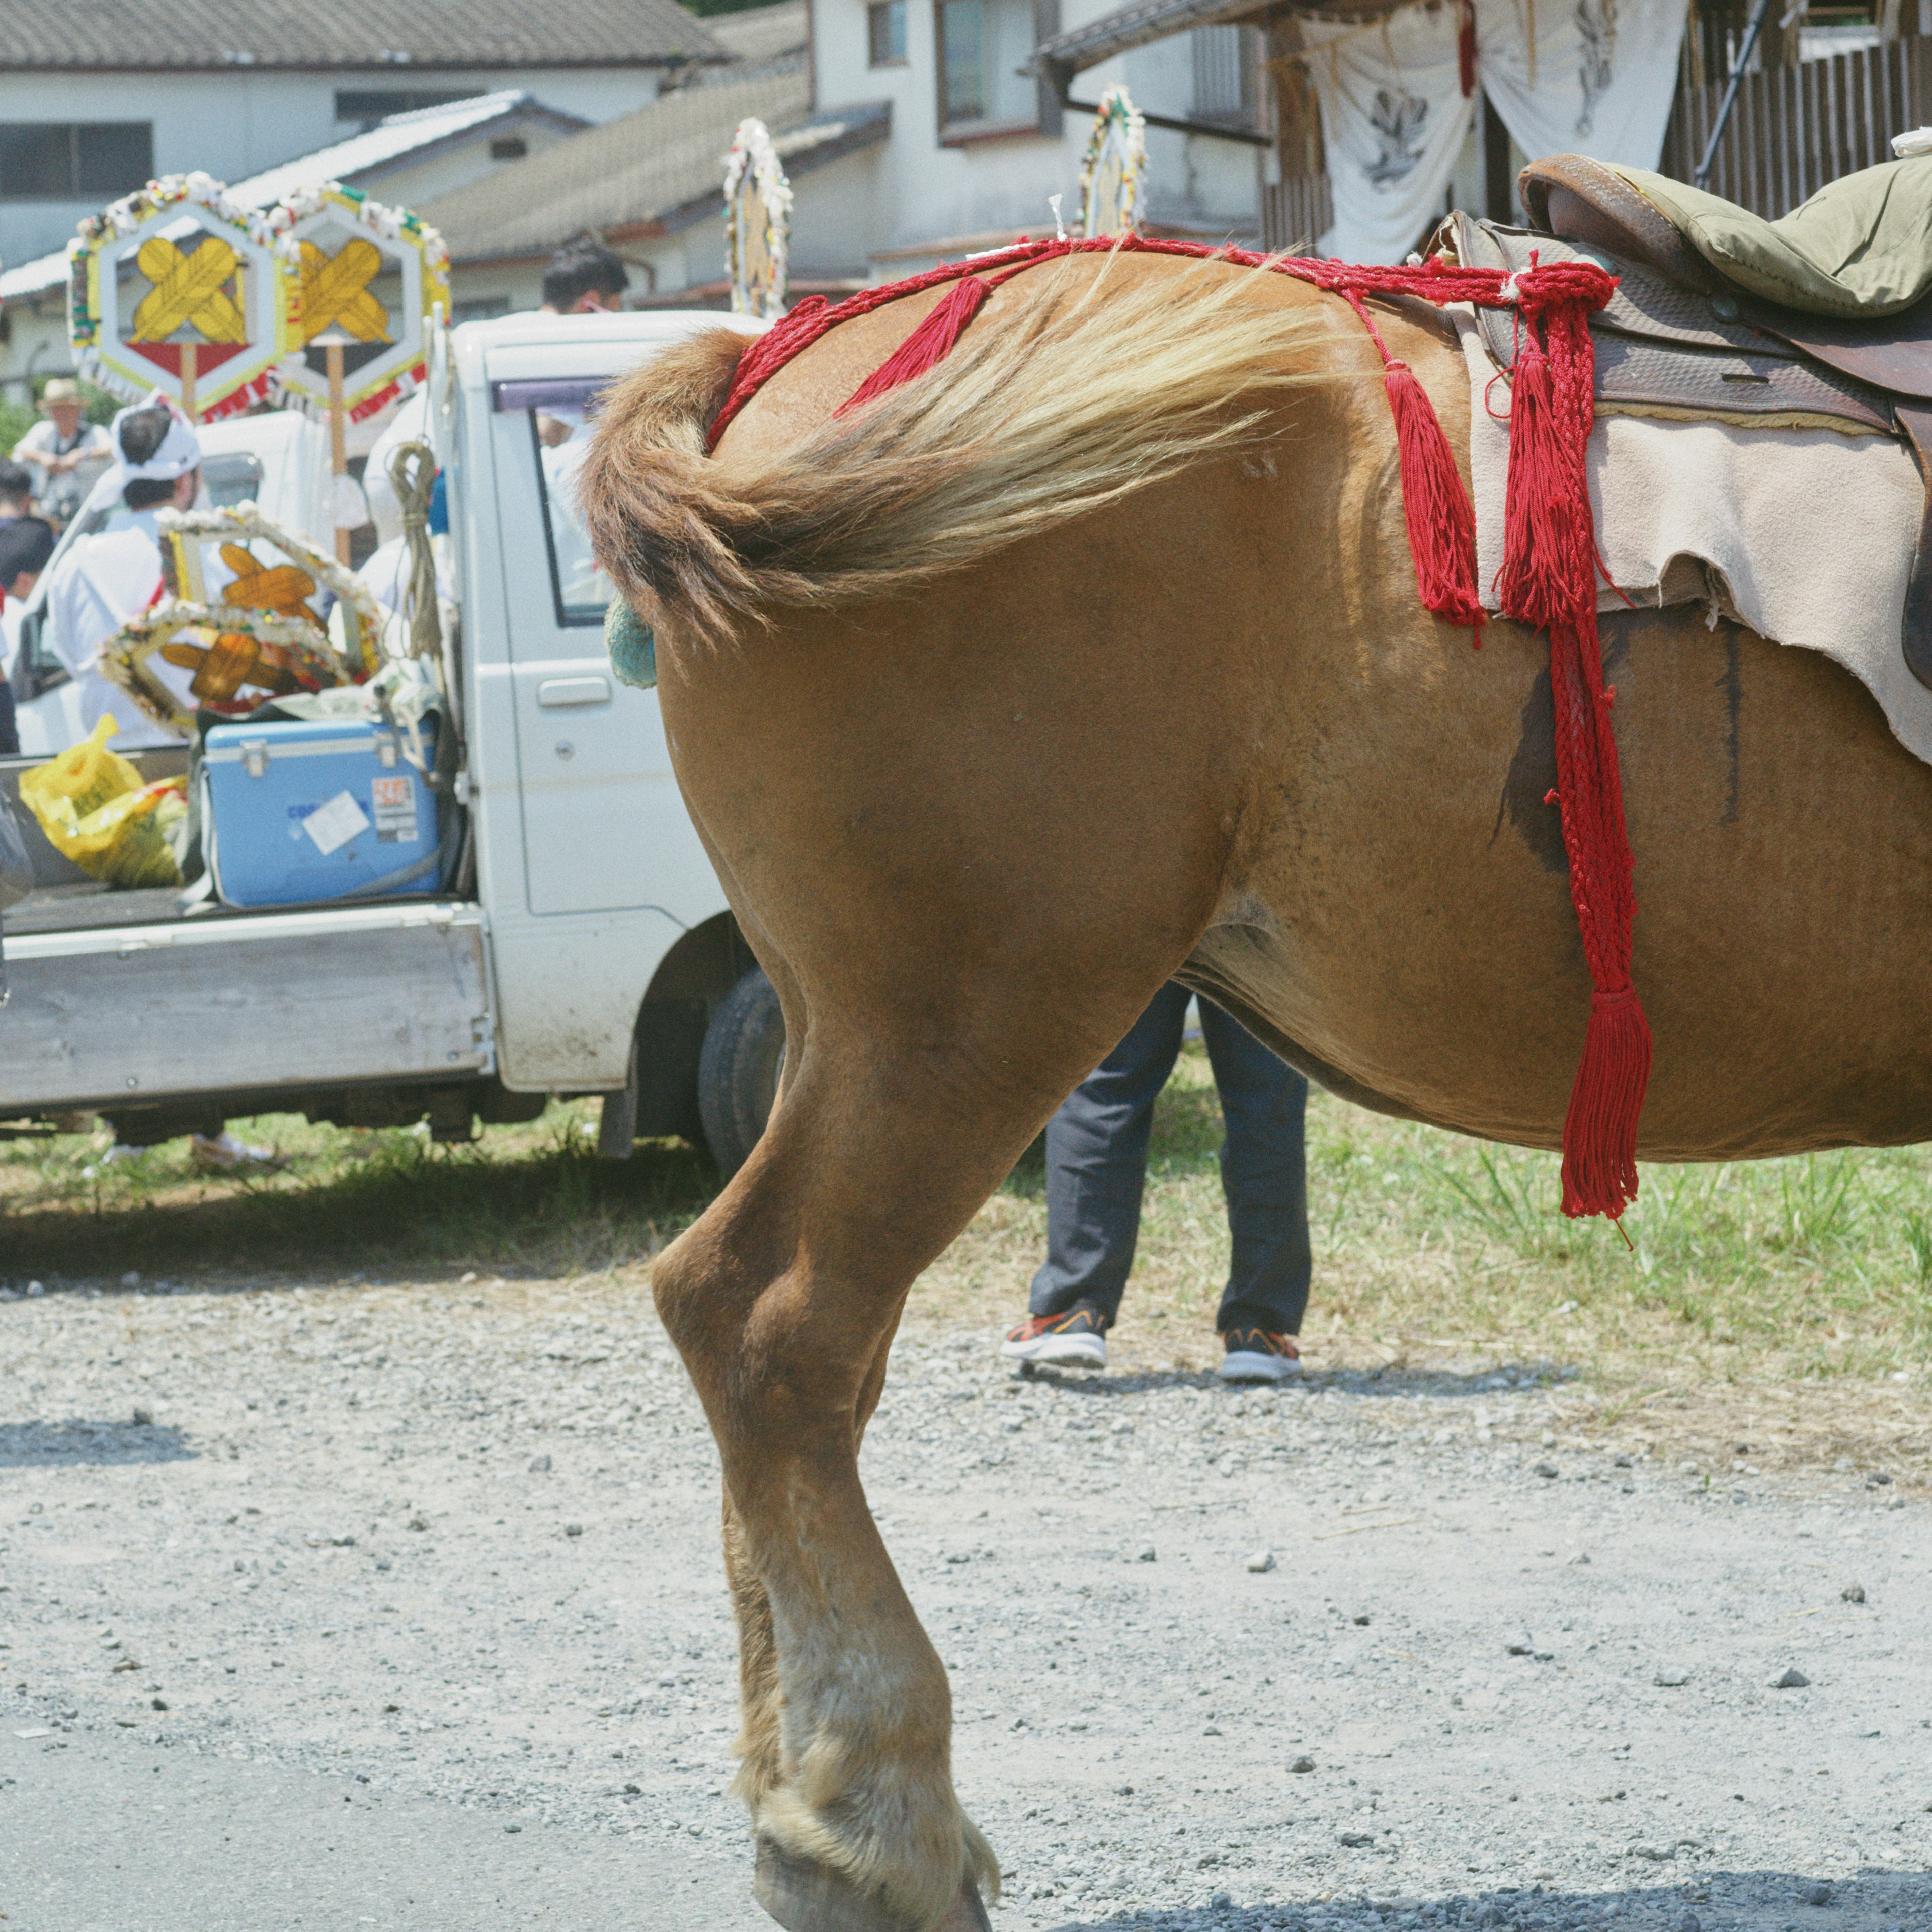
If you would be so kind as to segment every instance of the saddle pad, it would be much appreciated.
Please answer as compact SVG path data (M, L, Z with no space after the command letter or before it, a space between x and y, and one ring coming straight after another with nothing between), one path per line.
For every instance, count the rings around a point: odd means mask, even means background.
M1820 651L1846 668L1871 692L1899 740L1918 758L1932 764L1932 692L1912 677L1902 653L1902 621L1906 590L1925 510L1925 486L1906 445L1888 436L1844 434L1840 430L1745 428L1733 422L1601 415L1588 440L1586 464L1599 547L1612 580L1637 606L1696 604L1782 644ZM1508 456L1508 380L1490 354L1476 314L1461 305L1448 310L1457 326L1470 386L1470 472L1477 524L1478 589L1486 609L1499 608L1494 587L1501 568ZM1599 610L1624 609L1624 599L1606 586L1599 591Z

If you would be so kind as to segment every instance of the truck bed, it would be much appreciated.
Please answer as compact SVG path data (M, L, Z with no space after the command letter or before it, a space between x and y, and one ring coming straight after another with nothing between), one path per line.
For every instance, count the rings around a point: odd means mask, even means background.
M88 931L122 926L164 924L190 916L179 904L180 888L115 889L90 880L76 883L40 887L0 915L0 926L8 939L31 934ZM234 912L212 902L203 904L193 915L197 920L237 916Z

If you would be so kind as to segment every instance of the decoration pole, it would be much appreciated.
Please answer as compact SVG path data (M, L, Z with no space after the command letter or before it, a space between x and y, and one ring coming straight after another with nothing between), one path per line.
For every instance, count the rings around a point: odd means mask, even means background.
M343 343L338 339L324 343L328 383L332 475L338 479L346 474L345 413L344 405L344 364ZM334 532L337 560L345 566L350 562L351 532L338 524ZM340 482L334 488L339 496Z
M197 423L198 418L196 393L198 370L198 344L190 339L181 344L180 380L182 411L190 426Z

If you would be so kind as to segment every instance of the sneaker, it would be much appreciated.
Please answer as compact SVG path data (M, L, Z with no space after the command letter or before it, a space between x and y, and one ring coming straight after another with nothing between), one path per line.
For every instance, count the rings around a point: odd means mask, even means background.
M1084 1303L1059 1316L1032 1316L1009 1333L1000 1351L1004 1357L1048 1366L1100 1368L1106 1366L1107 1354L1103 1322L1097 1311Z
M1226 1352L1217 1375L1228 1382L1270 1382L1282 1381L1300 1372L1300 1366L1294 1338L1252 1327L1230 1328L1223 1336Z

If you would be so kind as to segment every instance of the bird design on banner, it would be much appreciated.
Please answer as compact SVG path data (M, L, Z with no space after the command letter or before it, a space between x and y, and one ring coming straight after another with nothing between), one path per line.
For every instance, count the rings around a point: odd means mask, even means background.
M1430 106L1426 98L1382 87L1376 90L1374 112L1368 118L1378 140L1378 156L1366 170L1370 182L1377 187L1391 187L1404 179L1422 160L1421 142Z

